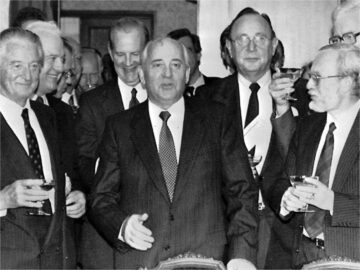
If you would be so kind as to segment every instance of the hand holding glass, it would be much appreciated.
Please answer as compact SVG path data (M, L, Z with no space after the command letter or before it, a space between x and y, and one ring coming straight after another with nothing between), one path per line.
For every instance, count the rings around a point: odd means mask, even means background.
M315 186L312 184L307 182L306 179L307 178L311 178L315 180L318 180L318 176L306 176L302 175L302 176L297 175L293 175L291 176L290 177L290 181L291 185L295 188L298 186ZM303 208L298 211L300 212L315 212L312 210L308 210L308 205L306 204L307 205Z
M294 84L299 78L300 78L302 73L302 69L300 68L279 68L279 70L281 74L279 77L280 78L290 78ZM292 101L296 101L297 99L291 96L290 93L287 93L285 97L286 100Z

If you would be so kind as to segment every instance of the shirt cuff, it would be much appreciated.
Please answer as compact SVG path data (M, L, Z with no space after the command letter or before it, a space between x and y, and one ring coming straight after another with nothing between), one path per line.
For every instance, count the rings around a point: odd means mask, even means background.
M0 210L0 217L3 217L7 215L7 209L3 209L5 210Z
M118 239L125 243L125 238L124 240L125 234L125 229L128 221L130 217L127 217L122 224L118 235Z

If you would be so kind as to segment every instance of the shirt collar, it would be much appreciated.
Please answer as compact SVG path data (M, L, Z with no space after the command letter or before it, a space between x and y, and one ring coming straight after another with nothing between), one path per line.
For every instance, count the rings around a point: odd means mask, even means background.
M182 96L177 102L172 105L170 105L172 106L165 111L168 111L171 115L171 119L175 119L184 115L185 110L185 106L184 99ZM165 110L161 108L155 104L149 99L148 98L149 110L149 114L153 116L159 116L160 113Z
M338 114L337 114L335 118L331 113L327 113L327 121L326 125L328 126L330 123L334 122L337 129L340 130L346 130L351 128L358 113L360 108L360 100L358 100L355 104L346 110Z
M124 90L128 89L129 91L129 92L134 88L136 88L138 92L139 91L143 89L143 88L140 82L136 85L134 86L130 86L126 84L118 77L118 83L119 89L126 89Z
M256 83L258 83L260 87L260 89L264 87L265 86L269 85L271 81L271 74L269 69ZM242 75L238 72L238 79L241 84L245 85L249 88L252 82L251 82L248 80Z
M202 74L200 72L200 75L197 80L196 80L194 84L190 85L191 86L195 88L196 90L196 88L205 84L204 78Z
M26 109L31 110L29 99L27 99L24 107L21 106L15 102L4 96L0 94L0 112L4 114L15 115L21 115L22 112L24 108L28 108Z

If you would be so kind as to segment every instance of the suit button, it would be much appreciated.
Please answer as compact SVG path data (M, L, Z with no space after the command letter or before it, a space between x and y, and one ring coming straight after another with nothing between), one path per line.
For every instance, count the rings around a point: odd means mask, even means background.
M298 253L301 251L298 249L296 249L295 252Z
M174 215L172 214L170 214L170 221L174 221Z
M299 225L299 228L302 229L303 227L303 225Z
M170 246L168 245L164 247L164 250L167 251L170 249Z

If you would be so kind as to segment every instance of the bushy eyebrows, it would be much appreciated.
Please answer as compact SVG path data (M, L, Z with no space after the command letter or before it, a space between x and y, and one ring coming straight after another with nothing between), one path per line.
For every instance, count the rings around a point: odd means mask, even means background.
M172 61L170 62L175 62L173 61L177 62L181 62L182 64L183 60L179 58L174 58L170 60ZM155 59L151 60L151 63L162 62L165 60L158 58L160 59Z

